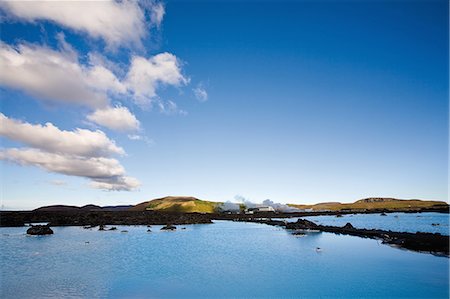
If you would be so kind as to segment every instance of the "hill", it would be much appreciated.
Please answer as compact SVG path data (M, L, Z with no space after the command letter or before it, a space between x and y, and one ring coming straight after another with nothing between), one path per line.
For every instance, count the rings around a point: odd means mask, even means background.
M34 211L39 212L83 212L94 211L98 211L102 209L100 206L92 205L87 205L82 207L63 205L54 205L50 206L46 206L35 209Z
M328 210L332 211L351 210L372 210L376 209L399 210L436 208L448 208L449 206L446 202L440 201L433 201L413 199L408 200L391 198L365 198L352 203L348 203L330 202L308 205L289 204L289 206L301 209L311 209L314 211L319 211Z
M174 212L191 213L195 212L204 213L213 213L216 209L221 203L217 202L206 201L200 200L194 197L172 196L161 198L148 201L138 204L128 210L131 211L141 211L150 210L170 212Z

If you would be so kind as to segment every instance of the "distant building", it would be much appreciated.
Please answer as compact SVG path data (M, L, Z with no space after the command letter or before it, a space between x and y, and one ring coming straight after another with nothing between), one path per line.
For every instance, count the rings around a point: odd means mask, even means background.
M261 207L250 208L246 209L245 212L247 214L252 214L260 212L275 212L275 209L273 207L269 206L259 206Z

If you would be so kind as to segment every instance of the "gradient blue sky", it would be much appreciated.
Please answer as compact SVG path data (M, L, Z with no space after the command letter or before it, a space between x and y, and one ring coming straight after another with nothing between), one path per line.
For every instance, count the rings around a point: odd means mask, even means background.
M119 65L129 66L131 54L147 57L163 52L174 53L182 62L182 73L191 80L186 86L158 88L160 99L170 99L187 114L161 113L156 109L141 109L127 100L113 99L132 111L141 123L141 134L148 142L128 140L127 134L99 127L128 154L117 158L130 176L137 178L143 184L135 191L105 191L89 188L88 179L49 172L40 168L1 161L2 209L25 209L52 204L82 205L92 203L101 205L132 204L167 195L188 195L215 201L233 200L237 194L256 202L268 199L283 203L311 203L327 201L352 202L361 198L375 196L448 200L448 175L449 17L447 1L305 1L244 2L166 1L164 18L159 28L152 29L151 36L143 40L144 49L107 49L104 42L49 21L23 22L8 19L1 24L1 38L4 43L14 45L23 42L57 48L56 34L63 32L67 42L80 53L80 61L93 50ZM52 123L60 129L91 128L85 121L86 108L66 105L49 105L19 90L1 86L1 110L7 117L34 124ZM208 94L208 101L198 101L192 91L200 85ZM1 149L24 145L1 137Z

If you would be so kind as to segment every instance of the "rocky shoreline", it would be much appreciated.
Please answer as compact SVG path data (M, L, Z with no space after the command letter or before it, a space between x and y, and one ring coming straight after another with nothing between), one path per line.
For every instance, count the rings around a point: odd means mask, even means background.
M48 223L52 226L70 226L103 225L107 224L114 225L164 225L169 223L174 224L195 224L212 223L212 220L232 220L270 218L287 218L313 216L332 215L338 216L349 214L375 214L398 213L413 213L432 212L449 213L449 209L432 209L428 208L426 209L414 209L398 210L378 209L367 211L339 211L303 212L291 212L287 213L279 212L261 212L253 214L233 213L185 213L153 211L127 211L117 210L113 211L103 210L90 210L86 211L82 210L74 211L42 211L38 210L30 211L0 211L0 227L8 227L23 226L27 223Z
M28 223L47 223L51 226L88 226L111 225L158 225L170 223L174 225L185 224L205 224L212 223L211 215L198 213L167 213L151 211L140 212L128 211L102 211L80 212L41 212L32 211L28 212L0 212L0 226L5 227L12 227L23 226Z
M293 230L294 235L300 231L316 231L355 236L374 239L381 240L382 244L386 244L401 248L419 252L425 252L440 256L450 256L449 249L449 236L438 234L440 233L423 233L419 232L415 233L386 231L377 229L359 229L355 228L349 223L342 227L319 225L308 220L300 219L296 222L290 223L278 220L246 219L238 219L238 221L262 223L264 224L283 227L289 230Z

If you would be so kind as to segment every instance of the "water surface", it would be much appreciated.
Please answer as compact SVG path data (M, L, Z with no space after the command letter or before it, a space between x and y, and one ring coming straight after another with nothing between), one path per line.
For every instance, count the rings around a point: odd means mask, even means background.
M304 218L322 225L343 226L349 222L356 228L377 229L388 230L402 232L423 232L440 233L444 235L449 235L449 213L439 213L431 212L429 213L387 213L385 217L380 214L345 214L341 217L331 216L316 216L304 217ZM289 220L293 221L294 219Z
M55 234L50 236L25 236L25 228L1 228L0 272L1 276L1 298L335 298L448 298L449 258L402 250L383 245L374 240L323 233L316 233L297 238L283 229L262 224L218 221L213 224L179 226L176 232L163 232L159 230L161 226L153 226L150 234L144 226L119 227L118 231L85 230L79 227L54 227ZM125 228L129 233L120 233Z

